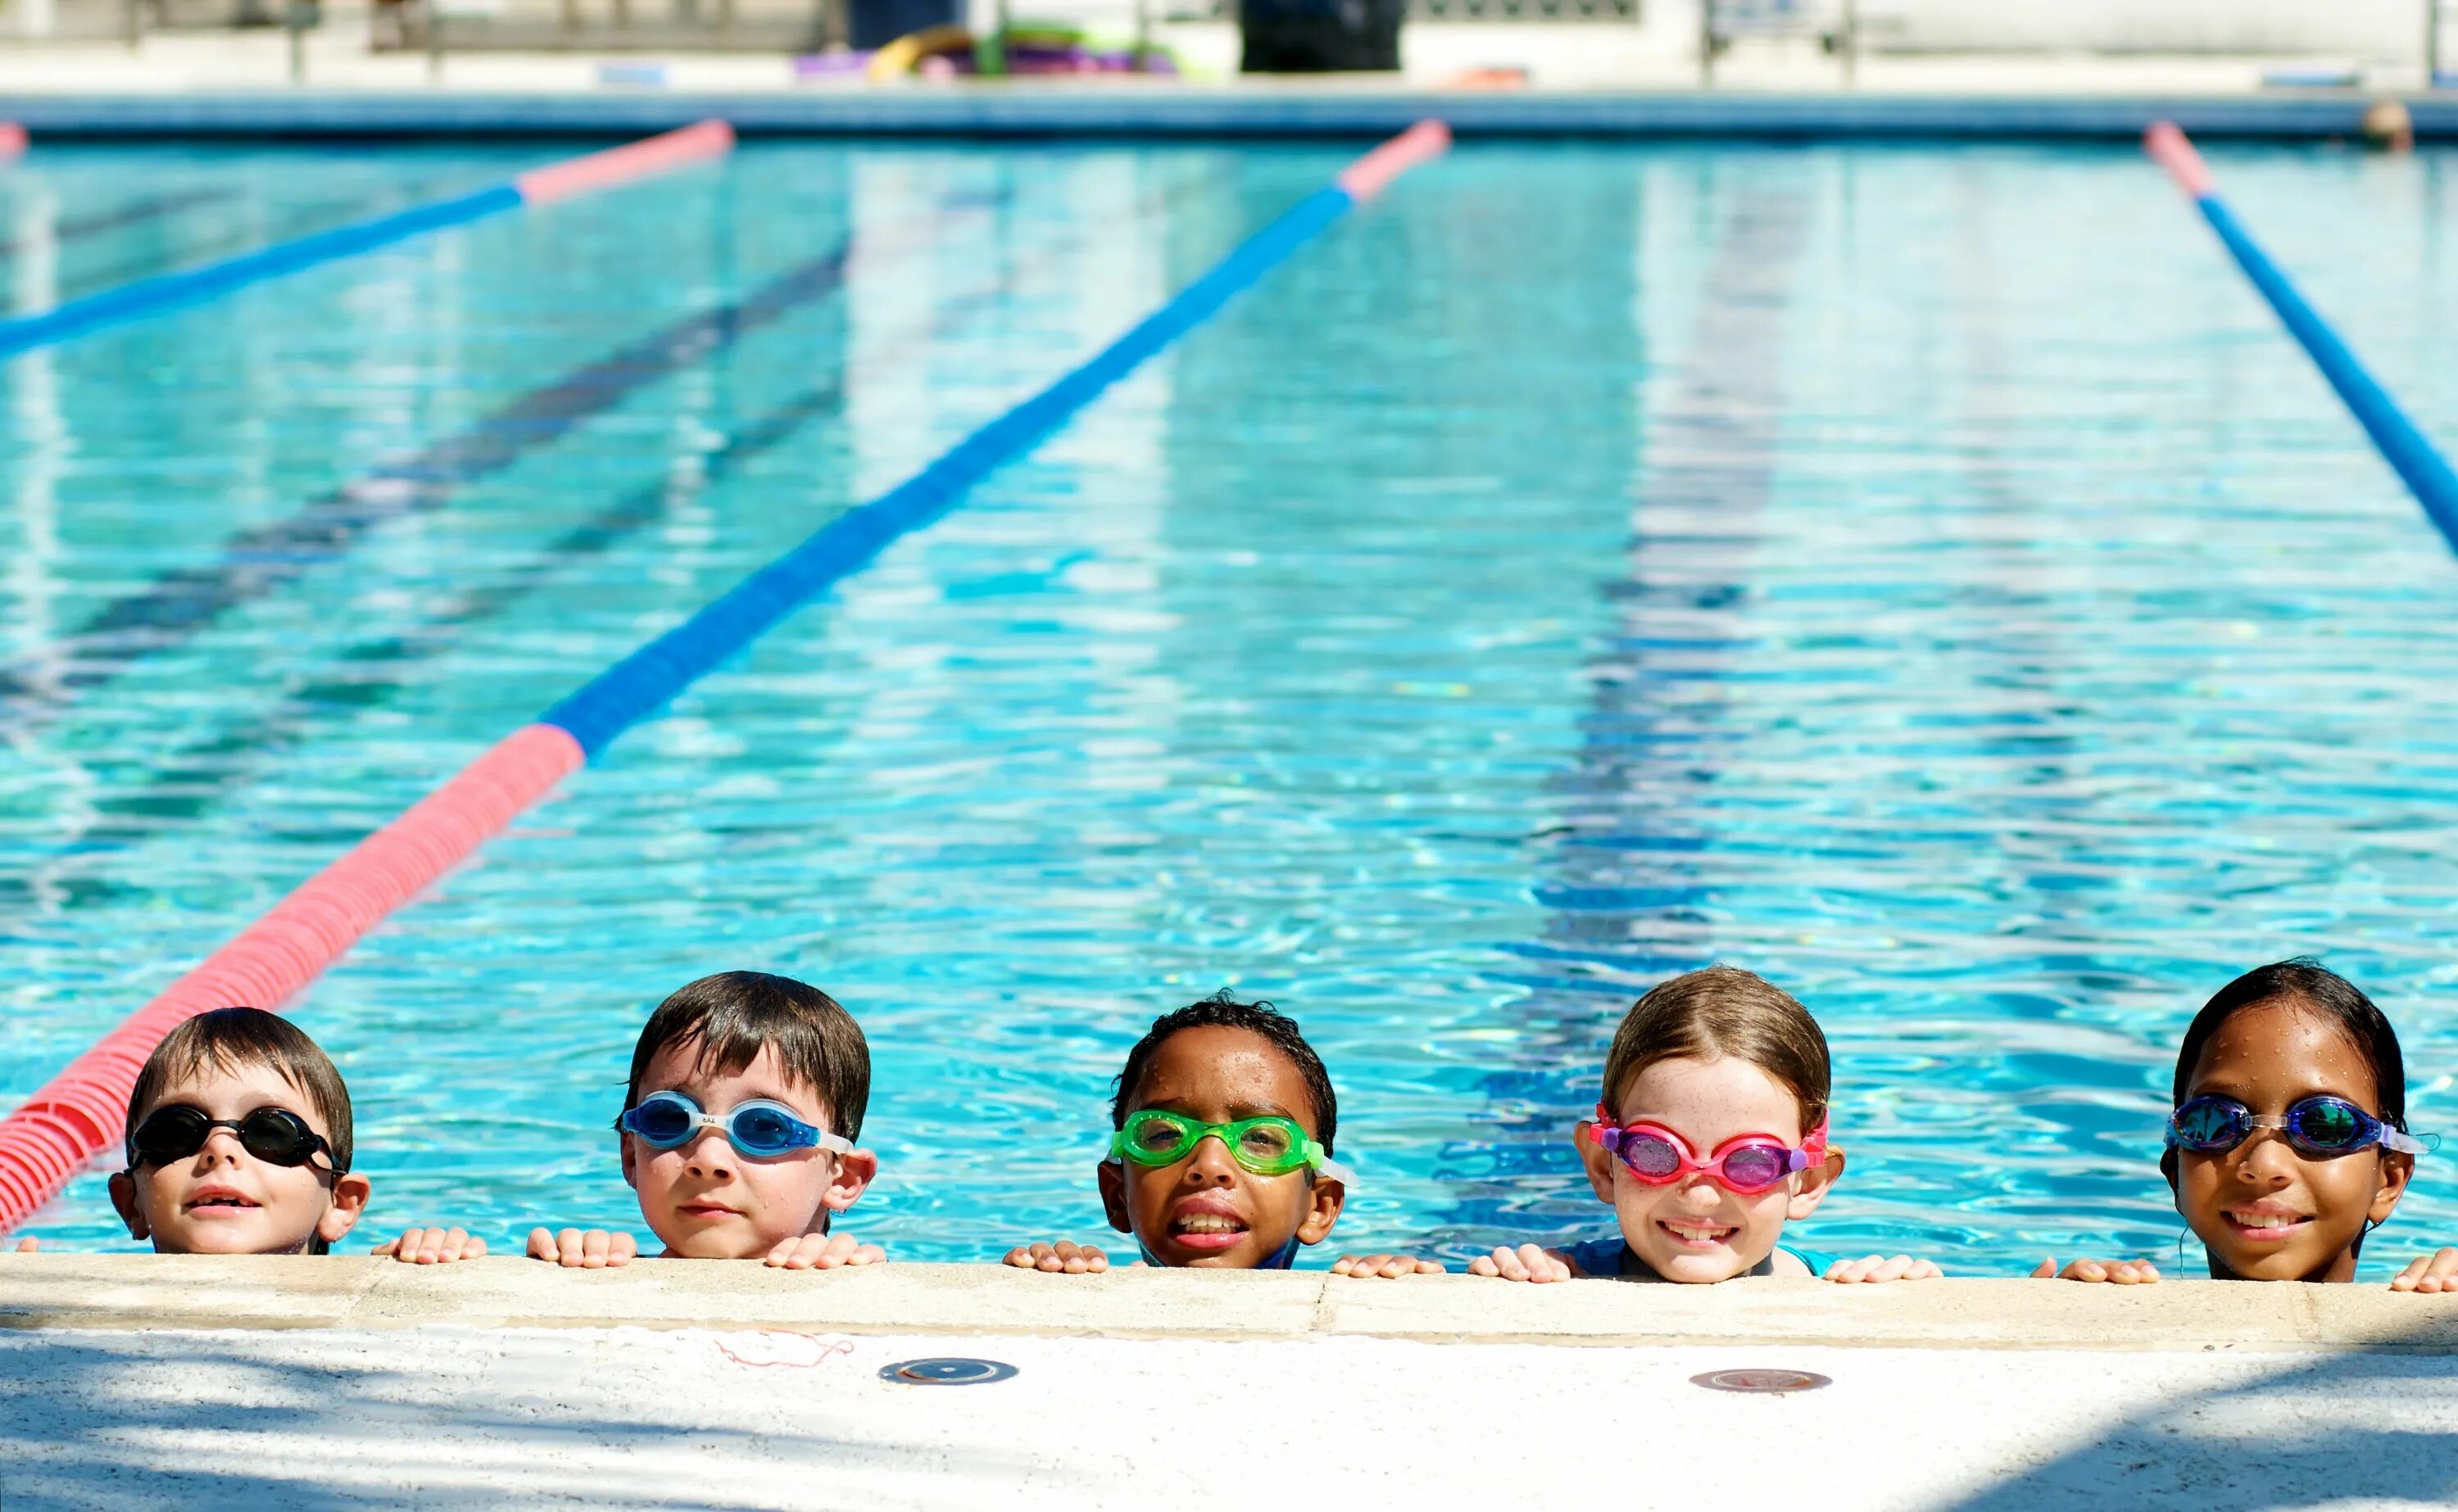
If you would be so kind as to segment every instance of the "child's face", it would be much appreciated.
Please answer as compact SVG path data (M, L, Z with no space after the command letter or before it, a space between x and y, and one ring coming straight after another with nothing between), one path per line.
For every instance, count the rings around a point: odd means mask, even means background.
M2386 1219L2412 1172L2412 1157L2375 1147L2334 1158L2303 1157L2278 1129L2258 1129L2241 1144L2226 1151L2177 1150L2176 1196L2178 1211L2206 1247L2215 1271L2251 1279L2351 1280L2357 1264L2353 1249L2366 1222ZM2281 1115L2303 1097L2329 1093L2379 1115L2379 1091L2369 1064L2343 1031L2291 1000L2253 1005L2231 1016L2207 1042L2188 1079L2186 1097L2214 1094L2240 1101L2257 1115Z
M286 1168L259 1159L245 1150L234 1129L216 1128L196 1154L159 1166L143 1165L111 1178L111 1195L132 1236L166 1253L299 1253L319 1234L330 1245L344 1238L363 1212L371 1189L366 1177L353 1173L335 1176L327 1155L318 1152L305 1165ZM198 1076L166 1088L151 1105L136 1109L136 1126L162 1108L187 1105L217 1120L238 1120L261 1107L281 1108L298 1115L328 1142L332 1132L307 1098L270 1066L259 1064L233 1067L208 1066Z
M1747 1273L1773 1253L1786 1220L1803 1218L1813 1212L1844 1167L1842 1150L1830 1148L1825 1165L1798 1172L1755 1196L1732 1192L1704 1173L1689 1174L1660 1186L1642 1183L1593 1138L1594 1124L1582 1121L1574 1136L1594 1191L1614 1207L1620 1232L1631 1250L1667 1281L1713 1283ZM1728 1056L1706 1060L1680 1058L1652 1063L1632 1078L1614 1112L1622 1124L1647 1120L1679 1134L1701 1160L1728 1140L1746 1134L1769 1135L1795 1149L1803 1141L1800 1106L1792 1090L1755 1065Z
M760 1259L782 1241L823 1232L828 1215L852 1206L876 1172L876 1157L864 1150L843 1156L813 1147L776 1156L747 1157L735 1150L721 1129L704 1129L679 1147L662 1150L629 1133L618 1134L623 1173L637 1194L643 1217L673 1257ZM710 1115L722 1117L740 1103L762 1099L783 1104L813 1126L833 1131L832 1112L815 1087L784 1073L772 1047L764 1049L739 1073L703 1072L697 1067L697 1038L667 1044L653 1056L640 1081L640 1097L667 1090L681 1092Z
M1299 1170L1276 1176L1258 1175L1239 1166L1219 1138L1206 1138L1174 1166L1146 1167L1128 1160L1101 1162L1097 1176L1109 1220L1115 1230L1132 1232L1159 1264L1173 1267L1258 1268L1272 1260L1294 1239L1309 1246L1328 1235L1344 1198L1341 1182ZM1299 1068L1268 1040L1251 1030L1208 1025L1173 1033L1155 1050L1134 1097L1134 1109L1161 1108L1211 1124L1266 1115L1291 1118L1311 1138L1320 1138L1317 1112Z

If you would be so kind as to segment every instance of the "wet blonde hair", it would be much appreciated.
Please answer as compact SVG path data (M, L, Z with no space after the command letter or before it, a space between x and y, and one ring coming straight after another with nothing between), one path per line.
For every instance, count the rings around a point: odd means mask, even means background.
M1799 1103L1803 1135L1826 1121L1831 1092L1831 1067L1826 1037L1802 1005L1773 984L1746 970L1717 964L1660 983L1634 1004L1616 1031L1605 1064L1602 1101L1615 1108L1634 1079L1649 1066L1671 1059L1733 1057L1765 1071L1791 1091Z

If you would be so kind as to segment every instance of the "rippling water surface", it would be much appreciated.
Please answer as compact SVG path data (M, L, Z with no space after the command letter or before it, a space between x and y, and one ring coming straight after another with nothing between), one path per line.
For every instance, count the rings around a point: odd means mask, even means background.
M1443 1250L1602 1228L1565 1142L1620 1010L1661 975L1718 958L1763 971L1807 1001L1839 1049L1837 1129L1852 1169L1803 1237L1827 1249L1908 1248L1979 1274L2080 1250L2177 1253L2179 1228L2152 1162L2174 1040L2198 1003L2241 966L2313 952L2375 992L2407 1039L2417 1126L2458 1132L2452 868L2458 835L2458 564L2167 184L2131 151L1467 147L1341 224L1025 462L704 684L376 933L293 1005L351 1082L378 1226L458 1218L507 1243L532 1219L636 1225L608 1133L635 1028L663 992L709 969L773 968L823 984L862 1018L878 1066L866 1139L885 1160L858 1230L909 1258L982 1258L1033 1234L1094 1235L1107 1079L1152 1015L1226 984L1296 1012L1331 1065L1362 1191L1335 1240ZM1342 165L1343 150L750 148L713 171L429 238L0 366L2 1095L11 1103L332 856L603 666L1081 359ZM0 178L0 279L17 309L502 176L525 155L167 155L58 148ZM2268 150L2214 155L2237 205L2429 427L2458 439L2458 164ZM2458 1186L2430 1159L2374 1264L2458 1233ZM29 1232L119 1246L99 1173L81 1179Z

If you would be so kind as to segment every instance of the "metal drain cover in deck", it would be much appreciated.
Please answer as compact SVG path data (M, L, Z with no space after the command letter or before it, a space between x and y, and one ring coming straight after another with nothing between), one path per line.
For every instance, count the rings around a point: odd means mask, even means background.
M970 1357L927 1357L887 1365L880 1373L881 1379L906 1384L961 1385L988 1383L1010 1378L1017 1374L1017 1368L1005 1362Z
M1750 1394L1784 1394L1822 1388L1831 1384L1831 1378L1819 1374L1786 1369L1754 1368L1713 1372L1691 1377L1692 1383L1711 1390Z

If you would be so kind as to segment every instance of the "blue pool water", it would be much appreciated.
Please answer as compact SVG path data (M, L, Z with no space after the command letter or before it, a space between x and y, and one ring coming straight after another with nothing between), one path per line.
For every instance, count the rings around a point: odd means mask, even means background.
M1331 1064L1361 1191L1328 1248L1475 1247L1602 1226L1565 1145L1618 1012L1661 975L1718 958L1764 971L1806 1000L1837 1046L1845 1184L1801 1237L1826 1250L1911 1249L1971 1274L2082 1251L2177 1254L2179 1229L2152 1163L2175 1036L2203 996L2243 965L2311 951L2375 991L2407 1038L2416 1126L2455 1133L2451 846L2458 838L2458 563L2167 183L2130 151L1465 147L1340 225L1054 440L642 729L358 948L294 1005L350 1079L379 1230L444 1218L509 1242L532 1220L637 1225L607 1132L640 1018L673 985L726 966L800 974L846 1001L872 1037L882 1180L849 1227L906 1258L987 1258L1021 1237L1100 1234L1093 1185L1108 1077L1152 1015L1226 984L1296 1012ZM1083 358L1343 165L1347 149L748 147L728 166L428 238L0 366L1 1098L14 1102L317 867L605 665ZM19 309L504 176L534 153L174 154L65 148L0 176L0 284ZM2458 439L2452 161L2263 150L2214 157L2239 209L2433 432ZM2458 1179L2434 1158L2368 1268L2458 1233ZM77 1245L123 1244L94 1173L27 1231Z

